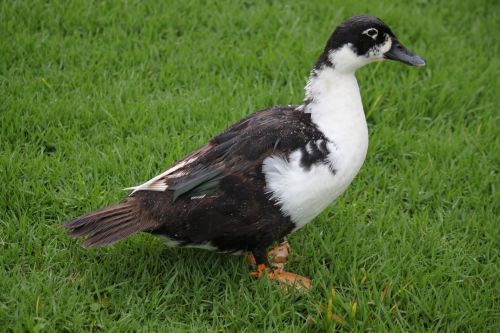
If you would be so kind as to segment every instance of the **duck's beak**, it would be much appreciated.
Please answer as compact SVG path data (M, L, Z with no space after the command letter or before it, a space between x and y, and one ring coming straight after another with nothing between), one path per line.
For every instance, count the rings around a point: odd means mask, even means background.
M421 67L427 65L424 59L406 49L396 38L392 38L392 45L390 50L383 55L387 59L399 61L405 64L413 66Z

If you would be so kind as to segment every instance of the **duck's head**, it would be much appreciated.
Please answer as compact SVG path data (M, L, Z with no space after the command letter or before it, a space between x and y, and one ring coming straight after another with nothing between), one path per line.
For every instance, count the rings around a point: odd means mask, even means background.
M335 29L328 41L324 51L315 66L315 69L320 69L325 66L332 67L340 71L353 71L369 63L376 61L381 61L386 59L399 61L405 64L413 66L424 66L426 63L421 57L409 51L401 44L388 26L378 18L366 15L352 17L345 21Z

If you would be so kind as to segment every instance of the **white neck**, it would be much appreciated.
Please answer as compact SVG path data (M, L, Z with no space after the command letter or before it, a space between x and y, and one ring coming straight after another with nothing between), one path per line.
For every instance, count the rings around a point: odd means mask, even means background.
M365 159L368 146L368 131L357 80L354 69L338 68L334 64L333 68L328 66L318 69L312 75L306 87L306 104L303 110L311 114L311 119L329 140L332 145L331 153L329 157L331 163L338 172L338 178L345 178L345 187L353 179L361 167Z
M263 169L269 191L281 206L282 211L291 218L295 225L295 231L314 218L345 190L354 178L364 161L368 145L368 133L357 82L353 71L345 70L335 70L328 66L314 71L306 88L306 103L299 110L310 113L313 122L328 140L328 164L322 163L313 165L310 170L305 170L300 162L302 154L300 149L293 152L286 160L278 156L272 156L264 161Z
M328 140L328 163L319 163L312 166L309 170L305 170L301 164L302 150L298 149L290 154L287 159L274 155L266 159L263 164L263 171L266 177L267 188L280 205L283 212L290 217L295 224L295 231L314 218L345 190L354 178L364 161L368 145L368 134L367 127L358 86L354 73L356 68L366 60L358 58L350 49L345 48L331 54L330 60L334 66L325 66L314 70L306 87L306 103L297 109L311 114L311 119Z
M346 71L340 70L330 67L324 67L315 71L312 75L306 87L306 101L309 101L304 107L304 112L311 113L312 120L328 138L334 142L340 138L337 137L350 137L350 134L358 133L363 136L366 129L366 122L361 99L359 88L354 71Z

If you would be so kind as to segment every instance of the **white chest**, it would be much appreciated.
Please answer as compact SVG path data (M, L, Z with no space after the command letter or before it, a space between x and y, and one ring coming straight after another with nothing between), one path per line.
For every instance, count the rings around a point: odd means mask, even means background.
M328 159L336 173L331 172L330 167L322 163L315 164L308 171L300 165L301 153L300 149L294 152L286 160L277 156L271 156L264 161L263 170L266 177L267 187L285 214L291 217L297 229L309 222L322 211L345 190L355 177L364 162L368 146L368 132L358 87L354 74L336 77L334 71L325 77L318 76L315 82L310 82L308 88L314 92L313 101L308 107L307 112L311 112L311 119L330 141L327 148L330 152Z

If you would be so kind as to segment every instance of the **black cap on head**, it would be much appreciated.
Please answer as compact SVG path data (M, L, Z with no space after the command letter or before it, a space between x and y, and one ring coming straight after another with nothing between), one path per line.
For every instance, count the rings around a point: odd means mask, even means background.
M407 50L398 40L390 28L381 20L373 16L365 15L351 17L337 26L335 30L330 37L323 52L315 65L315 70L324 66L333 66L332 61L329 56L331 52L348 45L352 52L359 57L365 57L369 62L378 60L389 59L399 61L409 65L417 66L421 66L425 65L425 61L420 57Z
M392 37L395 37L390 28L381 20L373 16L365 15L360 15L349 18L338 26L336 28L327 43L325 50L333 50L341 47L346 44L350 43L353 45L354 49L358 55L363 55L367 53L369 49L378 43L383 43L385 39L385 33ZM364 32L371 28L377 29L377 35L375 39L367 35L363 35Z

